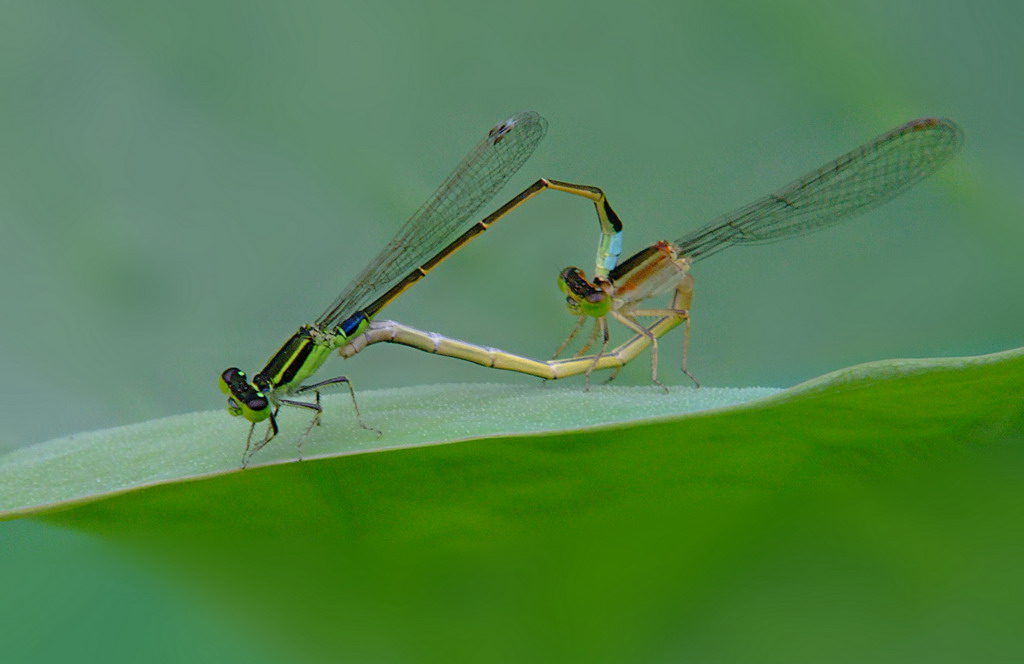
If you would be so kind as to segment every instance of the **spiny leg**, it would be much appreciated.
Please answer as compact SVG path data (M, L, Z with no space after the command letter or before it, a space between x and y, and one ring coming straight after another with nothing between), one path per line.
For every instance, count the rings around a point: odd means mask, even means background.
M679 320L684 323L684 330L681 369L694 383L699 388L701 383L686 369L690 330L690 320L689 309L692 303L693 289L693 277L687 273L680 280L675 287L669 308L633 309L627 313L619 312L611 312L615 317L639 334L650 339L652 364L652 381L666 389L657 379L658 353L658 347L657 336L652 333L649 328L641 326L636 320L637 316L654 316Z
M295 391L295 394L300 394L311 391L315 392L316 403L319 407L320 391L321 389L342 383L344 383L348 389L352 401L358 424L364 429L375 432L379 436L383 435L380 430L366 424L364 420L356 398L353 385L351 380L344 376L340 376L309 385L302 386ZM319 414L310 428L314 425L319 423Z
M701 387L699 380L691 373L687 370L687 361L690 332L690 318L688 314L685 318L684 325L683 354L682 355L681 369L684 374L692 380L696 387Z
M246 440L246 444L241 461L241 466L243 470L247 467L253 453L252 448L252 439L256 424L255 422L251 423L249 432Z
M296 407L306 408L314 411L314 415L311 419L309 424L296 442L296 446L299 460L302 460L302 447L306 438L314 427L318 425L324 409L319 405L319 393L316 392L316 403L310 403L287 399L281 399L281 403L285 405Z
M686 319L673 312L673 314L662 317L650 325L645 327L649 334L635 334L633 338L623 343L614 350L606 351L600 356L548 362L547 366L558 365L563 368L559 371L559 377L565 377L582 373L594 362L602 363L606 359L613 358L619 361L613 365L613 373L605 383L615 378L626 364L639 355L642 350L651 345L652 337L661 337ZM564 370L574 365L578 366L578 370ZM587 361L586 367L579 363Z
M682 371L699 387L700 383L686 368L686 358L688 350L690 327L690 319L688 310L682 309L671 308L667 309L653 309L633 310L626 316L617 312L613 314L619 320L641 335L651 340L652 374L652 381L664 387L656 378L658 359L658 344L656 335L650 332L649 328L641 326L635 320L635 316L654 316L677 319L682 321L684 325ZM636 327L628 324L623 318L634 321ZM677 303L673 299L673 304Z
M593 359L585 371L585 382L584 391L589 391L590 387L590 375L597 366L598 362L604 355L607 350L610 338L609 328L607 324L607 317L595 318L595 333L599 328L602 336L602 343L600 352L594 355ZM587 344L587 350L593 342L592 341Z
M246 469L254 454L264 447L279 433L279 429L276 420L279 407L275 407L269 417L269 423L265 434L262 440L253 446L252 441L252 436L256 427L256 423L252 424L247 438L245 451L242 460L242 468Z
M581 316L577 316L577 321L571 333L566 338L554 353L551 359L553 360L558 358L575 338L579 333L587 321L588 316Z
M700 383L696 377L687 370L687 363L691 324L690 312L692 308L692 302L694 291L694 278L688 273L676 286L670 307L675 310L685 311L684 332L681 365L681 371L694 382L696 387L700 387Z
M302 448L305 440L311 432L314 426L318 425L322 416L323 409L320 403L320 389L341 383L345 383L349 390L358 422L361 427L375 432L378 436L383 435L381 431L366 424L358 405L351 382L347 377L342 376L299 387L292 393L297 395L310 392L314 393L315 403L286 399L280 399L280 404L314 411L313 417L301 436L297 439L296 444L299 459L302 459ZM276 418L277 408L271 418L272 430L268 428L268 433L260 443L252 447L243 463L244 466L252 456L266 445L277 433Z
M581 357L585 355L596 342L601 328L600 324L596 319L585 343L574 355L574 357Z
M617 378L621 371L623 367L621 365L614 368L611 373L603 382L603 384L608 384L612 382Z
M632 345L641 338L646 338L652 347L652 380L660 385L656 378L657 358L657 338L665 332L656 329L667 325L669 330L679 324L673 321L682 320L685 325L685 331L683 345L683 371L699 387L699 382L686 369L686 356L688 348L690 319L688 310L680 309L679 305L690 302L690 298L682 298L678 292L674 295L669 309L646 310L632 311L632 315L656 315L662 317L650 326L642 327L643 332L638 334L631 340L626 342L612 353L619 353L623 349ZM609 383L617 377L626 362L615 368L612 373L604 382Z
M245 468L251 455L251 448L252 438L255 428L256 422L251 423L249 432L246 440L246 444L242 459L242 468Z
M685 316L686 312L666 309L664 310L637 310L626 313L614 311L610 314L617 320L631 329L637 334L645 337L649 340L651 348L651 380L668 393L668 388L657 379L658 357L658 339L650 330L635 320L635 316Z

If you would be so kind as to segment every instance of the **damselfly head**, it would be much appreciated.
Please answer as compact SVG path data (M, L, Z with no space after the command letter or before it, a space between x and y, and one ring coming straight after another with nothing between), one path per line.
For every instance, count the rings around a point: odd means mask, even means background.
M584 315L599 318L607 315L611 308L612 300L608 291L604 286L610 282L600 278L591 283L586 277L583 271L576 267L567 267L559 274L559 287L567 297L567 307L572 315Z
M264 392L248 381L245 373L237 368L229 368L221 374L219 382L221 391L227 395L227 411L233 416L244 416L248 421L255 423L265 420L270 414L270 403Z

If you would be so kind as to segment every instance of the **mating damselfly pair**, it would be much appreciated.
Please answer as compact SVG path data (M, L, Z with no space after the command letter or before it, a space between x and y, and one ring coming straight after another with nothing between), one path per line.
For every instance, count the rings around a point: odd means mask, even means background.
M962 133L954 122L938 118L913 119L774 192L673 241L659 241L620 261L623 225L601 188L541 178L492 213L477 221L476 215L523 165L546 134L546 121L535 112L516 114L491 129L393 238L313 323L302 325L251 380L237 367L222 372L220 380L229 412L251 422L243 459L243 466L279 432L276 415L281 405L311 410L311 421L297 442L298 447L321 418L320 390L343 383L350 393L357 421L363 428L378 431L363 422L351 382L345 375L306 384L334 351L347 359L375 342L396 343L490 367L555 379L607 369L617 370L651 346L651 378L657 383L658 338L683 323L683 369L685 373L693 284L690 265L729 246L771 242L816 231L890 200L937 170L961 149ZM601 231L593 279L574 266L564 269L558 277L569 311L577 317L577 326L554 355L558 356L588 321L593 321L592 335L572 359L541 361L415 329L393 321L373 320L382 309L439 264L526 201L549 189L581 196L593 202ZM614 349L609 349L608 319L615 319L636 335ZM648 306L651 297L672 294L667 306ZM269 419L266 433L254 443L255 427ZM311 393L313 401L293 399ZM598 351L585 355L600 340ZM645 326L640 318L655 318Z

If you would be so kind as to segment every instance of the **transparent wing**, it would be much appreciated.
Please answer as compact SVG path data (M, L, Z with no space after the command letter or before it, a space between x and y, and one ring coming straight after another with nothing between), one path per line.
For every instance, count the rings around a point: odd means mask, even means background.
M952 121L934 118L912 120L858 148L776 192L722 217L676 241L682 255L697 261L731 245L765 243L816 231L890 200L937 170L960 150L962 143L962 131Z
M395 236L383 249L358 275L316 322L326 328L333 326L361 309L429 259L442 247L466 230L466 222L487 202L494 196L531 155L546 132L546 121L536 112L523 112L513 116L491 129L486 137L474 147L435 192L403 226Z

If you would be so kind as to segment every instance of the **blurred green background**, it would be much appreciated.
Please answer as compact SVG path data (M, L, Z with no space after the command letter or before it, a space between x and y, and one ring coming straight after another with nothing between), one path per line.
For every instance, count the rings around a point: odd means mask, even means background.
M1020 211L1024 159L1021 4L1008 2L834 2L613 3L69 2L38 0L0 4L0 299L2 450L80 431L223 405L215 375L229 365L256 370L296 326L315 317L490 126L517 110L536 109L549 120L549 137L502 197L543 176L603 186L627 225L627 251L681 233L765 193L913 117L939 115L955 119L966 132L966 150L953 164L897 201L847 225L789 243L728 251L698 266L690 369L707 385L789 385L835 368L878 358L977 354L1021 345L1024 229ZM415 326L546 358L572 326L554 282L560 267L591 264L597 228L587 203L551 193L502 223L388 309L385 315ZM108 606L110 623L66 621L101 641L114 640L143 613L162 615L147 626L202 638L205 621L179 608L149 571L126 571L94 551L98 543L21 521L0 528L0 586L27 589L47 567L21 572L39 549L60 549L78 570L48 594L8 592L0 622L69 606L66 597L153 584L153 592L126 591ZM363 389L434 382L503 381L531 384L533 380L397 348L376 347L335 368ZM675 335L663 346L662 379L682 386ZM639 360L621 379L646 382L649 365ZM119 581L95 589L92 579L112 573Z

